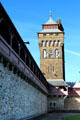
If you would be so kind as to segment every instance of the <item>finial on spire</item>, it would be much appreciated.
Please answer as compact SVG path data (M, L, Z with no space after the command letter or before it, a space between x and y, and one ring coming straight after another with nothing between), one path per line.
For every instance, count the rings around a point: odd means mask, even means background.
M52 17L52 11L50 9L49 16L51 19Z

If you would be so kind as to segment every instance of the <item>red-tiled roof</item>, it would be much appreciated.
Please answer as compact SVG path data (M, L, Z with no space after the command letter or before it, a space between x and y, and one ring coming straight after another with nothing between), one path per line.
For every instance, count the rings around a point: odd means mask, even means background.
M66 95L61 91L59 91L61 90L56 88L56 87L50 87L49 92L50 95Z
M72 96L79 97L80 96L80 92L79 89L69 88L68 89L68 96Z

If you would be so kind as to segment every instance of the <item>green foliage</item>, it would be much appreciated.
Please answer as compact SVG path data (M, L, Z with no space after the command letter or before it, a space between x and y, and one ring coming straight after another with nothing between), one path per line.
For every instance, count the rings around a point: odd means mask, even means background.
M74 115L76 116L72 116L64 117L63 120L80 120L80 115Z

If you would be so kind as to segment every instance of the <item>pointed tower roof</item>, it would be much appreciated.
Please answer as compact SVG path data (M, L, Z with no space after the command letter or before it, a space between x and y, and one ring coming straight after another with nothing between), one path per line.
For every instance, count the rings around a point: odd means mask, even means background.
M52 13L50 12L49 16L49 20L44 24L42 26L42 31L38 33L59 33L64 32L59 29L59 24L55 22L52 18Z
M44 24L57 24L52 18L52 13L50 11L49 18L49 20Z

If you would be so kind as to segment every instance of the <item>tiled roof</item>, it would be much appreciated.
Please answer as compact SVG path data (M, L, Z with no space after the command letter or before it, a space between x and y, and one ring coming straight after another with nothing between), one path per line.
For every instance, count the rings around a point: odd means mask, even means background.
M79 90L72 88L68 88L68 96L70 96L79 97L80 95L80 90Z
M60 89L55 88L57 87L52 86L52 88L50 85L49 94L52 95L66 95L61 91L60 90Z
M63 32L61 30L57 29L44 29L39 33L47 33L45 32L50 33L58 33Z

